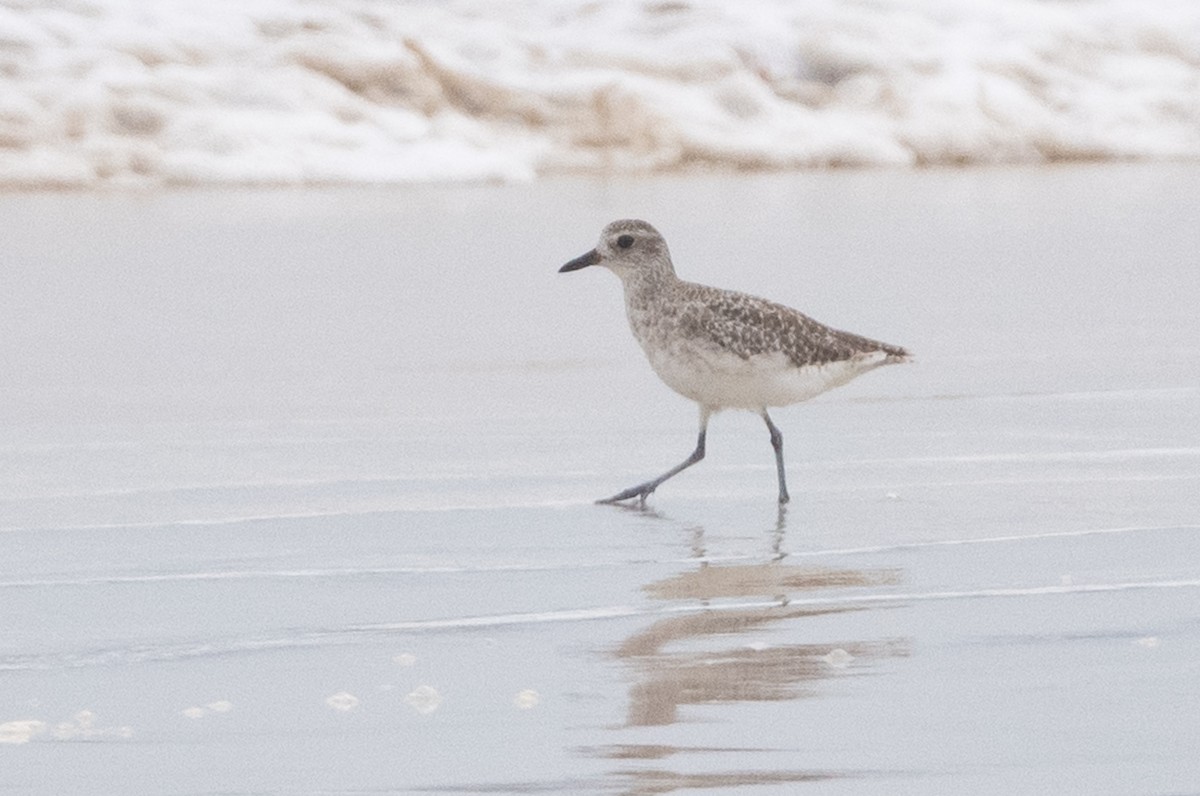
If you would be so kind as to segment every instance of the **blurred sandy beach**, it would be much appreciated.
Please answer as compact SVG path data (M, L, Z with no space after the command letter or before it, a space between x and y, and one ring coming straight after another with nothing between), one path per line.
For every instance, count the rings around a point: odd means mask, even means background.
M1178 793L1200 786L1194 747L1200 511L1200 342L1196 166L1184 163L546 180L531 184L340 190L2 194L6 234L0 342L6 372L0 441L0 784L13 793L842 793ZM793 506L777 513L770 446L753 415L721 414L712 423L707 461L662 488L645 512L593 506L591 500L677 460L691 444L695 409L657 383L626 331L617 281L604 272L559 276L557 266L591 246L602 223L642 215L663 230L685 277L771 296L832 324L896 340L918 353L918 364L874 374L775 418L788 436Z
M1200 12L1191 0L1090 0L1068 3L1037 0L879 0L860 2L585 0L456 0L449 2L238 0L128 2L124 0L4 0L0 16L0 188L347 185L456 181L525 181L551 175L669 173L698 168L757 170L838 167L1021 164L1200 157Z

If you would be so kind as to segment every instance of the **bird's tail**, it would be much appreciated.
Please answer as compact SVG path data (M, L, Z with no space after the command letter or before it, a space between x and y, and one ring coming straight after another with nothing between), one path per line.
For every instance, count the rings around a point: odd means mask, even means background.
M900 364L913 362L915 358L908 350L902 347L888 344L880 344L879 350L886 355L880 364Z

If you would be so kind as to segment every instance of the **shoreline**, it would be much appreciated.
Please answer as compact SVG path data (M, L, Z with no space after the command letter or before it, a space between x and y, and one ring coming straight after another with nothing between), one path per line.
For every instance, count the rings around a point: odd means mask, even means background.
M716 179L770 178L787 179L817 178L821 176L868 175L892 176L899 175L977 174L985 176L999 172L1058 171L1104 169L1200 169L1200 157L1167 157L1068 158L1037 161L914 164L910 165L871 164L782 168L744 168L733 166L691 166L653 171L606 171L600 170L554 171L522 179L457 179L378 182L351 180L255 182L221 181L206 183L141 182L29 186L0 183L0 198L43 195L62 196L140 197L169 195L327 193L375 192L465 189L469 190L512 189L559 183L638 183L656 181L682 181Z

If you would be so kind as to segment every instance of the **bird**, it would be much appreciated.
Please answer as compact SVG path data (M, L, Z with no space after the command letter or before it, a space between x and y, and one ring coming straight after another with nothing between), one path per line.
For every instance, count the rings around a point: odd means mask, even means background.
M748 294L685 281L677 276L665 239L650 223L635 219L622 219L605 225L595 248L561 266L560 274L599 265L613 272L622 281L628 325L656 374L669 387L699 406L699 431L696 447L684 461L659 476L595 502L602 504L617 504L636 499L641 506L661 484L705 458L707 425L713 413L728 409L755 411L765 422L775 457L779 505L789 503L783 452L783 436L767 410L804 401L878 367L912 360L906 348L831 328L790 307Z

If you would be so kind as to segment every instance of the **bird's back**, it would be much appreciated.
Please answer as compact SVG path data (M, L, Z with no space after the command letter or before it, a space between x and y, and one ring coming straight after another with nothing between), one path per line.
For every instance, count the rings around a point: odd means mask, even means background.
M797 367L817 366L851 359L857 355L881 352L889 359L900 361L908 358L908 352L903 348L832 328L784 305L748 294L680 281L678 285L679 334L705 339L744 358L763 354L782 353Z

